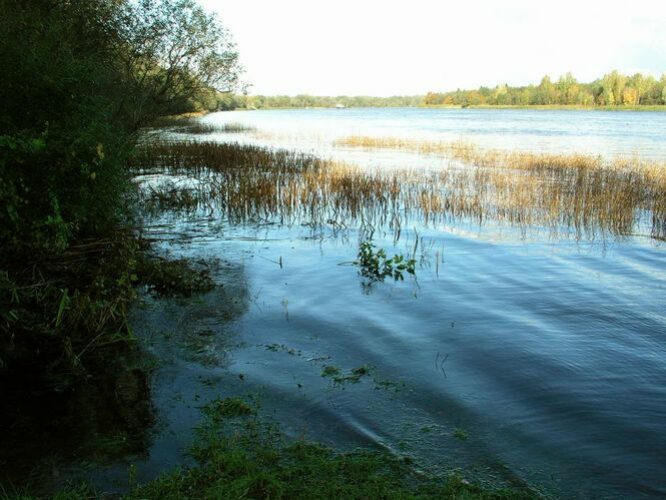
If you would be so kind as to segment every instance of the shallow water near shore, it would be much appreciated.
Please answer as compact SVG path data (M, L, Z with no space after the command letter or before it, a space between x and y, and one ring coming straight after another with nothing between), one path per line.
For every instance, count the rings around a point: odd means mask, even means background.
M142 336L149 332L155 349L178 351L171 340L158 339L184 327L203 330L204 347L183 348L156 376L156 402L167 424L164 433L157 437L144 471L157 471L172 459L173 446L196 421L198 400L220 394L259 393L264 407L293 436L303 435L339 446L374 444L411 456L426 469L460 467L480 474L525 481L564 497L649 497L663 494L665 389L666 375L663 300L666 278L662 269L663 245L642 237L607 243L523 237L508 230L431 231L419 234L425 245L415 279L364 286L355 266L339 265L354 260L358 235L351 231L346 237L302 228L229 228L215 238L208 234L171 248L174 255L193 257L223 256L228 262L224 297L214 296L181 307L172 319L158 303L143 314ZM325 366L335 366L344 374L358 367L369 366L370 374L356 383L336 383L321 375ZM216 315L229 298L243 303L233 314ZM409 234L394 251L410 253ZM393 251L392 239L375 238L376 244ZM199 315L205 318L203 328L191 319Z
M160 472L189 462L186 451L200 417L200 407L213 398L247 394L259 399L262 416L275 420L290 437L303 436L345 449L361 445L384 448L411 457L420 469L434 472L458 469L464 477L500 484L528 483L538 490L562 498L648 498L666 495L666 299L666 243L649 237L640 229L628 236L589 237L533 227L515 227L492 220L405 224L399 238L388 228L375 228L372 241L379 249L416 258L416 274L399 281L367 282L352 263L367 232L335 225L280 224L270 220L236 226L215 212L201 211L185 215L162 214L149 221L144 236L158 238L157 251L165 256L208 261L218 288L189 299L156 299L147 295L133 313L132 327L142 346L158 360L153 376L152 396L157 422L145 452L104 466L73 464L62 475L90 477L104 492L127 488L127 465L136 464L139 481L152 479ZM643 151L647 158L666 158L666 146L657 137L666 114L472 110L378 110L301 110L210 114L202 123L244 122L257 128L254 132L207 134L206 139L257 143L299 149L359 164L420 167L433 166L437 160L402 151L357 151L333 146L334 138L352 133L471 140L483 146L511 148L520 143L539 151L574 152L615 155Z

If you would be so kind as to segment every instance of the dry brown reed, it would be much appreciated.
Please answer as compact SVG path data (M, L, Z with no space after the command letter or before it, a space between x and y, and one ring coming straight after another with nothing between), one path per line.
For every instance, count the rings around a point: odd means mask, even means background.
M473 147L455 147L456 159L466 158L467 166L451 165L436 169L418 170L372 170L320 159L315 156L254 146L208 142L163 142L146 144L133 161L134 168L193 176L197 181L196 188L182 188L196 191L196 196L171 194L177 206L179 195L191 209L193 199L206 206L219 208L235 223L267 218L284 222L304 221L320 223L388 225L397 230L410 220L430 224L462 218L479 222L492 219L517 225L542 227L580 237L609 234L627 235L644 226L656 238L666 238L666 176L661 166L619 161L606 164L600 159L582 156L554 156L511 153L493 160L484 154L480 161Z
M463 141L441 142L359 136L351 136L336 141L336 145L372 149L398 149L443 156L474 168L477 176L475 190L479 194L489 190L495 201L496 215L515 222L563 224L567 227L592 229L595 225L618 234L630 234L636 223L650 216L651 235L662 239L666 234L666 163L638 158L613 158L576 154L554 154L484 149Z

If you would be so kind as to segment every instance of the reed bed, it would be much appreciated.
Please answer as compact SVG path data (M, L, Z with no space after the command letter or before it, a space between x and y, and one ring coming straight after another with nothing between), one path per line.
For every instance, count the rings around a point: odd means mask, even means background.
M234 223L268 219L281 222L333 223L343 225L358 223L379 226L387 225L398 232L403 224L419 222L426 225L462 219L483 223L487 218L523 227L544 227L554 232L590 237L609 234L628 235L643 227L655 238L666 238L666 176L659 165L642 165L639 169L634 163L617 161L609 165L601 164L601 160L584 156L552 157L509 152L505 160L480 164L475 161L474 148L459 149L470 160L464 165L449 165L438 169L418 170L393 170L365 169L304 154L255 146L207 142L158 142L145 144L132 163L137 171L189 176L197 183L183 186L168 185L161 191L152 189L152 199L162 196L161 205L182 205L190 209L198 207L220 210Z
M492 189L500 215L516 212L510 219L525 219L537 223L540 219L557 220L569 227L592 227L596 221L603 227L619 234L630 234L637 218L644 219L647 211L651 216L651 234L658 238L664 238L666 219L666 163L637 158L621 158L605 159L600 156L573 154L553 154L485 149L463 141L442 142L360 136L351 136L337 140L335 145L371 149L400 149L424 154L439 155L472 167L496 170L481 174L487 183L486 189Z

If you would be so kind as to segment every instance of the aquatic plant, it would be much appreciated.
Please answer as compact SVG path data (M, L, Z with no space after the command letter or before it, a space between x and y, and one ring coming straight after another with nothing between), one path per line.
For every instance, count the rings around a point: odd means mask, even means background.
M469 435L467 431L462 428L458 427L456 427L453 431L452 435L457 439L462 440L460 441L465 441L468 439Z
M202 408L202 414L212 422L218 422L222 419L247 416L256 414L256 407L242 398L237 396L222 399L218 397Z
M387 258L386 252L382 249L378 249L369 241L364 241L359 245L358 260L354 261L354 264L360 267L359 273L363 276L372 280L383 281L385 277L391 277L395 280L404 280L403 273L415 275L415 267L416 263L415 259L407 259L402 255L395 255L391 258Z
M156 294L164 296L177 295L188 297L195 293L199 293L212 290L215 285L210 276L209 269L204 265L200 265L198 269L187 259L168 260L155 255L139 254L137 260L136 281L145 285Z
M342 498L359 499L374 498L397 499L454 498L477 499L487 498L502 499L532 499L535 495L529 488L493 489L473 484L458 474L435 476L416 470L409 459L397 456L386 451L360 450L342 453L315 442L304 440L288 440L275 426L261 420L253 410L253 404L237 397L224 400L215 400L211 407L221 406L222 418L218 411L204 411L205 420L197 430L197 438L190 452L198 464L187 469L178 469L163 475L152 481L132 489L127 499L159 498L247 498L304 499Z
M207 142L158 142L145 143L131 162L136 174L162 174L165 179L180 175L185 181L176 188L168 183L152 185L143 195L168 206L171 200L190 210L220 211L232 223L263 221L347 227L351 224L390 227L398 236L403 225L413 219L426 226L464 219L481 224L488 219L521 227L545 229L557 235L592 238L609 235L625 235L644 230L655 238L666 238L666 166L645 160L623 159L610 160L580 155L549 155L515 152L490 152L459 143L427 145L450 161L437 168L385 170L359 167L306 154L247 145ZM388 142L401 147L409 142Z
M324 377L334 377L339 375L340 373L340 368L330 365L326 365L322 371L321 376Z
M553 228L557 225L574 229L578 237L584 231L592 234L598 229L616 234L630 234L639 221L649 225L651 235L656 238L666 238L666 163L640 158L608 158L577 154L555 154L483 149L463 141L443 142L360 136L350 136L336 141L338 146L378 149L398 149L440 156L460 163L457 169L472 170L467 180L474 208L479 218L492 217L522 224L547 224Z

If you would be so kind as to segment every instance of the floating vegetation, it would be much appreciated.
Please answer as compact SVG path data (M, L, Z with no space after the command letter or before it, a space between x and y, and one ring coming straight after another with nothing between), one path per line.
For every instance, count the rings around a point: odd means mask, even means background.
M364 365L350 370L350 372L346 375L334 377L333 381L338 384L352 383L355 384L360 382L362 378L371 374L372 369L368 365Z
M376 390L384 390L390 392L396 393L406 388L406 383L403 381L396 381L385 379L381 379L375 378L374 381Z
M225 418L230 418L253 415L256 413L256 408L241 397L230 397L223 399L217 398L202 408L202 413L209 419L213 421L218 421Z
M405 259L403 255L396 255L389 259L383 249L375 250L375 246L369 240L361 243L359 247L358 260L352 262L360 268L359 272L362 276L371 280L383 281L385 277L392 277L395 281L404 280L403 272L414 275L415 271L416 259Z
M467 431L459 427L458 427L453 430L453 437L462 441L466 441L467 440L469 436Z
M341 371L340 368L330 365L326 365L323 369L321 375L323 377L335 377L339 375Z
M159 295L166 296L178 295L187 297L193 294L212 290L215 285L210 276L210 272L207 266L200 264L200 269L196 269L190 261L186 259L167 260L153 255L140 255L138 261L137 280L145 285L152 291Z
M461 219L481 224L489 219L521 227L545 228L551 232L580 238L613 235L629 235L636 231L647 232L656 238L666 238L666 166L642 160L610 160L580 155L552 155L512 152L485 151L460 143L426 143L395 140L366 139L345 142L349 145L384 147L417 147L426 152L434 152L462 162L431 169L386 170L361 168L300 153L248 145L208 142L156 142L144 144L131 163L136 172L186 176L191 182L176 186L168 183L152 185L146 196L165 208L173 205L193 209L219 210L233 223L248 223L260 220L289 224L302 223L340 227L357 224L375 227L388 226L398 237L402 227L412 219L429 226Z
M344 374L340 368L330 365L326 365L321 374L322 377L330 378L334 383L339 385L349 383L355 384L360 382L363 377L368 376L372 373L372 368L366 365L351 369L348 373Z
M274 352L285 352L290 355L295 356L302 356L302 351L294 348L291 348L283 344L272 343L272 344L264 345L267 350Z

